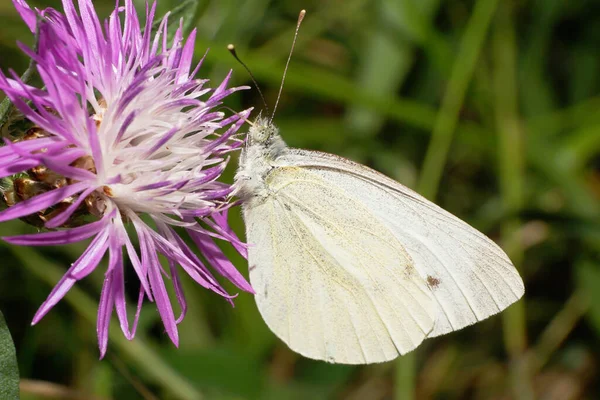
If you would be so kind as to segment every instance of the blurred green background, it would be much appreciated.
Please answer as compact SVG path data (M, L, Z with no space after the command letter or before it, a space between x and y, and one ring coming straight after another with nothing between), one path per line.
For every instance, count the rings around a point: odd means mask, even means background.
M596 1L523 0L519 1L479 0L336 0L314 1L223 0L203 2L185 18L198 28L197 57L211 48L200 74L218 82L231 67L237 84L248 84L248 76L224 48L231 41L256 76L270 105L274 103L300 8L308 9L275 120L289 145L336 153L373 167L415 189L498 241L521 271L526 284L525 298L498 316L446 336L425 341L416 351L393 362L361 367L334 365L308 360L293 353L268 330L257 311L251 294L240 293L235 307L185 280L190 312L180 326L181 348L176 350L165 335L154 304L146 304L135 341L126 341L113 320L107 358L98 362L95 321L103 268L76 286L38 326L30 327L32 315L67 268L81 252L82 246L34 249L0 245L0 305L15 340L21 374L23 399L442 399L591 399L600 397L600 33L600 3ZM0 0L0 68L24 72L27 62L15 43L34 41L8 0ZM227 104L234 109L262 105L255 89L232 96ZM0 224L0 236L33 229L20 222ZM94 1L101 16L108 15L115 1ZM231 223L237 232L244 234L238 209L231 211ZM178 0L159 0L159 15L179 4ZM30 5L60 7L60 1L30 0ZM246 261L227 249L241 271L247 275ZM231 182L236 159L224 180Z

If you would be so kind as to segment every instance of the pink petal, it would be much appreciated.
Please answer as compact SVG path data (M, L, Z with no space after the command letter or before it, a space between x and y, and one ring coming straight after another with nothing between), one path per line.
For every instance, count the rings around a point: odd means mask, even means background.
M11 160L15 160L21 157L19 154L15 154L15 149L21 153L28 153L42 149L47 146L56 142L56 139L52 138L39 138L35 139L27 140L15 143L9 142L7 140L6 144L11 146L4 146L0 147L0 161L5 162Z
M0 166L0 178L7 177L19 173L37 166L39 162L35 160L20 160L18 161L14 160L10 160L4 165Z
M168 335L177 348L179 344L179 340L177 327L172 307L161 274L161 268L156 253L156 249L152 239L145 230L145 228L137 224L136 228L139 238L142 257L142 264L148 266L149 281L156 305Z
M50 229L59 227L60 226L67 222L67 221L77 209L85 199L89 195L96 189L94 188L90 188L85 191L79 195L75 202L74 202L64 211L50 220L51 221L46 222L45 227Z
M109 249L109 271L112 271L114 280L113 285L113 295L115 306L121 329L128 340L133 339L133 336L129 329L129 323L127 315L124 275L124 270L122 252L122 246L116 241L111 240L111 243Z
M80 192L86 188L88 184L84 182L79 182L35 196L27 200L18 203L0 213L0 222L18 218L29 215L52 206L58 203L68 197Z
M108 247L107 240L108 236L107 230L96 237L77 261L69 269L53 289L48 297L36 313L31 324L37 324L47 313L55 305L64 297L77 280L79 280L88 275L94 270L101 260Z
M168 260L171 275L177 299L181 309L181 313L179 317L176 321L176 324L180 324L183 320L187 312L187 303L183 289L175 263L170 259Z
M24 0L13 0L13 3L17 11L20 15L31 31L32 32L36 32L36 14Z
M17 245L44 246L58 245L77 242L88 238L96 234L106 226L108 218L105 217L101 220L78 227L64 230L40 233L29 234L6 237L2 237L3 240L9 243Z
M101 295L98 311L97 324L97 334L100 351L100 360L104 357L106 353L108 341L108 334L111 316L114 305L113 287L113 271L106 273Z
M211 264L218 273L228 279L240 289L250 293L255 293L251 286L244 277L224 254L216 244L209 236L188 230L188 233L194 242L202 252L204 256Z

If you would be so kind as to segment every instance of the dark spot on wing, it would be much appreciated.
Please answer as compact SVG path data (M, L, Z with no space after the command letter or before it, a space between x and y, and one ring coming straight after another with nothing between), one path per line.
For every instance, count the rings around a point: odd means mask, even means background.
M438 287L440 283L440 281L439 279L428 275L427 278L427 285L428 285L430 289L434 289Z
M253 271L256 267L256 265L252 265L250 266L249 266L248 270L251 271Z

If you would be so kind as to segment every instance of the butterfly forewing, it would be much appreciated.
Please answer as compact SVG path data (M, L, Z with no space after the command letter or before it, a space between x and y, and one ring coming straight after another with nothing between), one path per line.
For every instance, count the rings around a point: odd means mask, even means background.
M420 276L426 283L435 300L436 312L435 325L428 337L440 335L474 323L501 311L520 298L524 292L522 279L504 252L490 239L464 222L404 186L381 174L357 163L329 154L304 150L291 149L277 160L277 165L288 168L294 167L319 178L347 194L353 204L358 204L391 233L407 252ZM345 213L347 208L341 205L338 213Z

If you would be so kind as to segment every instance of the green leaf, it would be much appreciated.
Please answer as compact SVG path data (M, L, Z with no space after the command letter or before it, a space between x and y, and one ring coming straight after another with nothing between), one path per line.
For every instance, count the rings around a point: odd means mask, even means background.
M179 25L179 20L183 17L183 30L184 36L187 36L194 26L196 22L208 4L208 1L190 0L185 0L172 10L170 17L171 25L169 28L169 37L172 37Z
M0 399L19 399L19 374L15 349L10 333L2 314L0 311Z
M208 1L192 0L184 0L170 11L167 30L167 35L168 41L172 40L177 30L180 26L180 20L183 19L183 33L185 38L195 25L198 19L205 9L208 4ZM154 34L162 22L162 18L157 18L152 25L152 31ZM145 2L139 1L136 3L139 14L146 6ZM159 11L156 15L162 15Z
M9 121L11 115L14 108L13 104L8 97L3 99L0 105L0 129ZM33 60L31 60L27 69L20 78L22 82L26 83L30 80L32 76L35 71L35 64Z
M14 105L7 96L0 104L0 130L8 122L14 109ZM21 77L21 81L26 84L33 76L36 71L36 63L32 58L29 62L28 67ZM38 37L39 27L42 20L38 19L36 27L36 31L34 34L35 38L35 42L33 50L37 54L38 46Z
M0 104L0 129L8 122L11 116L14 107L12 103L7 96ZM26 83L30 80L32 76L35 71L35 63L31 60L27 69L21 77L21 81Z

